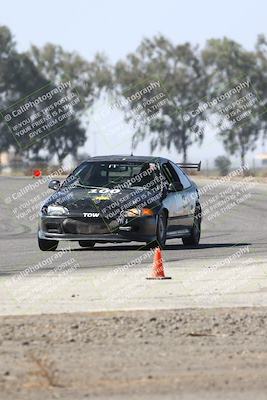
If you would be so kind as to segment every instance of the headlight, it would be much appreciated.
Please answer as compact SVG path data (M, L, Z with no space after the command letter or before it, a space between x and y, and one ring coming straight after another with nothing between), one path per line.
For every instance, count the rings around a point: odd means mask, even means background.
M62 206L56 205L49 205L47 208L47 215L53 216L65 215L69 214L69 210L66 208Z
M154 211L148 208L131 208L133 209L126 210L125 213L125 217L133 217L146 216L150 216L154 215Z

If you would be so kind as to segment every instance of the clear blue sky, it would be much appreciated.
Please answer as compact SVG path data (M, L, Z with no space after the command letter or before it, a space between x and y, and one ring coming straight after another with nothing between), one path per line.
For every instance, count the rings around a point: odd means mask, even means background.
M114 62L136 48L139 44L143 37L150 37L160 32L176 43L181 43L187 41L197 44L204 45L206 40L212 37L219 37L227 36L239 42L248 49L252 49L258 34L263 33L267 34L267 0L225 0L221 1L209 0L194 1L168 0L74 0L47 0L43 1L23 0L1 1L0 24L8 26L14 34L19 50L27 50L31 43L41 46L48 42L62 45L66 50L77 51L90 60L96 52L105 52L110 60ZM191 158L199 158L200 153L207 159L211 153L215 155L224 152L216 140L212 145L205 142L200 151L195 146L190 152ZM129 146L125 145L122 151L129 151ZM89 141L87 147L89 153L91 145ZM143 151L148 151L143 145Z
M144 36L152 36L160 32L177 43L187 41L203 44L209 37L217 37L228 36L238 41L248 48L252 48L258 33L265 33L267 26L267 0L225 0L221 1L211 0L130 0L44 0L39 2L35 0L13 0L11 1L2 1L0 19L0 23L8 25L16 37L19 49L26 50L31 43L42 45L49 41L60 44L68 50L77 50L87 58L91 58L95 52L104 50L113 62L136 48Z

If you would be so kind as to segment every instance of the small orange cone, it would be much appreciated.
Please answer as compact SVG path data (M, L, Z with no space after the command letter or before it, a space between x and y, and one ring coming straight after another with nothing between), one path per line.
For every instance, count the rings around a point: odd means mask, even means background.
M42 171L38 169L35 169L33 172L33 178L41 178L42 174Z
M152 275L151 277L147 277L146 279L153 280L161 279L159 280L168 279L173 279L170 277L165 277L163 263L162 252L160 248L158 246L155 250L153 265L152 270Z

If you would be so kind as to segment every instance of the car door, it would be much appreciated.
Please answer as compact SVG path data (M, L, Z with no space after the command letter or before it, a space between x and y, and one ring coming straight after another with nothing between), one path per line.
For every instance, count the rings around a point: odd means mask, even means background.
M189 224L188 217L188 209L187 198L184 194L184 190L182 185L182 190L177 190L173 188L172 190L168 190L167 196L163 201L163 206L168 209L168 222L167 233L170 235L188 228ZM176 183L181 183L178 175L173 166L171 162L167 162L162 165L162 171L167 180L169 184Z
M196 197L195 189L190 180L187 176L184 171L175 164L171 163L175 171L179 178L179 181L182 183L183 187L182 197L186 218L185 225L188 226L192 226L193 222L195 209Z

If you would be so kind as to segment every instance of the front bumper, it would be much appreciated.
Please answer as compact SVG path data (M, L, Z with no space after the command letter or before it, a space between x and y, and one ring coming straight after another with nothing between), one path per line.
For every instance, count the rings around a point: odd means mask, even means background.
M69 216L40 216L38 235L40 239L53 240L66 240L75 241L88 240L105 243L108 242L128 242L132 241L143 242L149 242L156 239L157 216L147 216L135 218L129 218L123 225L119 225L114 221L105 221L101 218L96 218L88 220L88 218Z

